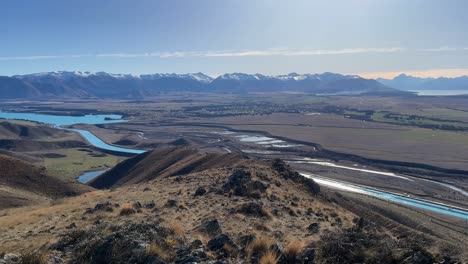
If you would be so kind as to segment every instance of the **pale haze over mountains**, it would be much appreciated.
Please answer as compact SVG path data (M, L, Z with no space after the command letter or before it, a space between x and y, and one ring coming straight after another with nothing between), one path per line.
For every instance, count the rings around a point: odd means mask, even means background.
M271 76L256 74L235 73L222 75L216 78L211 77L202 73L182 74L148 74L144 75L114 74L99 72L95 73L74 71L75 72L60 71L23 75L17 75L10 77L0 77L0 83L1 99L21 98L34 99L41 99L49 97L74 98L132 98L171 92L209 92L232 93L267 92L281 92L292 91L319 94L406 94L406 93L386 86L374 80L361 78L355 75L344 75L332 73L312 74L304 74L292 73L285 75Z
M392 79L368 79L355 75L345 75L327 72L320 74L304 74L292 73L274 76L259 74L233 73L224 74L214 78L200 72L196 73L178 74L174 73L164 74L160 73L139 75L125 74L113 74L104 72L60 71L8 76L0 76L0 99L20 98L25 99L43 99L48 97L67 98L136 98L170 92L214 92L231 93L288 92L292 91L316 94L333 94L354 95L358 94L399 95L411 95L404 91L425 90L468 90L468 77L464 76L453 78L423 78L402 74Z
M423 78L411 76L405 74L401 74L392 79L387 79L379 78L376 80L383 84L397 89L404 90L468 90L468 76L463 76L452 78L441 77L439 78Z

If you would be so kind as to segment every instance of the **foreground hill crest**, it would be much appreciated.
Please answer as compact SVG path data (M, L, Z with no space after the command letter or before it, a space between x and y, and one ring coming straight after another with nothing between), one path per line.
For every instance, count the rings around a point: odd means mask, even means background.
M112 189L97 190L73 197L34 207L12 210L0 218L0 231L5 239L0 242L0 262L15 259L19 263L244 263L432 263L438 260L421 246L419 234L404 230L406 235L402 237L387 235L395 230L392 225L384 229L348 210L343 204L352 204L351 209L360 206L342 195L322 193L319 187L312 179L304 178L281 160L267 160L251 159L232 154L203 153L188 146L155 150L136 156L121 167L124 172L117 182L107 181L110 174L97 178L94 183L101 182ZM17 219L22 219L22 225L17 225Z

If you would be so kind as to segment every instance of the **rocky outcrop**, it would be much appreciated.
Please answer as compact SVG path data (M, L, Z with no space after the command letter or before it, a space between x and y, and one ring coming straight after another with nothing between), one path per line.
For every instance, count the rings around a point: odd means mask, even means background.
M225 192L231 192L237 196L243 196L255 198L259 198L261 193L264 193L268 187L260 181L256 180L252 180L251 172L243 169L239 169L234 172L228 179L226 183L224 184L223 188Z
M272 161L272 167L285 179L289 179L299 183L301 183L305 185L311 193L316 194L320 193L320 187L316 182L311 179L302 176L283 161L279 159L276 159Z

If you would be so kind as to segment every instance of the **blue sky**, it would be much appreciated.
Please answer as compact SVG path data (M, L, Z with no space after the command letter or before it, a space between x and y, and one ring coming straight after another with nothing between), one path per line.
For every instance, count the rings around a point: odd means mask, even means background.
M403 72L419 75L455 75L468 74L468 15L468 1L458 0L445 1L425 0L365 0L331 1L293 0L289 1L263 0L88 0L73 1L52 0L6 0L1 2L0 17L0 75L9 75L60 70L105 71L114 73L201 72L214 75L230 72L277 74L293 72L308 73L324 72L355 73L367 76L386 76Z

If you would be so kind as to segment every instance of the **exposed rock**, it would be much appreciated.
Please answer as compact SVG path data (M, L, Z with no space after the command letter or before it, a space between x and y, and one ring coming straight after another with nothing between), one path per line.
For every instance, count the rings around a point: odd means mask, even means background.
M23 261L21 255L17 254L13 254L9 253L11 254L5 254L0 260L0 264L21 264Z
M311 223L307 228L310 232L314 234L319 232L320 228L319 223Z
M266 217L270 218L271 216L261 205L255 202L249 202L241 205L237 210L237 212L247 215L261 217Z
M417 251L406 258L401 262L404 264L432 264L433 262L433 260L431 256L425 252Z
M136 210L134 208L130 207L124 207L126 208L122 208L120 212L120 215L123 216L134 214L136 213Z
M155 241L163 241L169 234L169 230L156 224L140 224L129 222L127 223L111 226L106 231L101 227L94 227L90 229L77 230L73 230L67 233L56 243L51 246L52 249L64 252L71 252L72 259L71 263L162 263L153 258L151 262L148 262L148 257L146 253L147 245Z
M234 195L239 196L243 196L250 197L259 198L259 193L264 193L268 187L261 182L252 180L251 173L243 169L239 169L234 171L232 175L229 177L227 182L223 185L224 192L232 191Z
M176 207L178 203L177 200L170 199L166 202L165 206L168 207Z
M71 225L66 226L66 229L72 229L77 227L78 226L74 223L69 224Z
M138 202L134 202L132 205L134 209L138 209L137 210L142 208L142 207L141 203L137 201Z
M190 250L190 248L183 247L183 248L178 249L176 253L176 257L174 261L174 263L180 264L197 263L205 263L208 259L208 257L206 253L203 248L198 248L194 250Z
M166 264L166 262L165 262L159 258L155 256L148 256L146 260L145 259L144 264Z
M237 247L236 246L232 240L225 234L221 234L217 236L209 241L208 240L207 246L209 250L213 251L217 251L223 249L224 245L226 244L233 247Z
M99 203L95 205L94 210L95 211L101 211L112 212L113 210L113 206L111 202L108 201L104 203Z
M194 195L195 196L202 196L207 192L205 188L201 187L197 188L197 189Z
M209 220L201 224L202 225L198 228L200 232L206 233L207 234L211 236L215 236L221 234L222 232L221 227L219 223L216 219L211 219L213 220Z
M197 239L198 240L194 240L191 244L190 247L191 249L195 249L203 247L203 244L201 240Z
M299 257L300 262L306 264L312 264L314 263L315 255L315 249L311 248L305 248L301 253Z
M174 263L179 264L187 264L198 263L200 262L200 258L196 256L188 255L184 255L186 256L181 256L176 258L174 262Z
M272 163L272 167L285 179L289 179L294 181L300 183L304 184L308 189L308 190L314 194L318 194L320 191L320 186L314 181L301 175L297 172L295 171L288 165L283 161L279 159L275 159Z
M145 202L144 207L147 209L153 209L156 205L154 201L151 201L146 203Z
M256 239L256 236L253 234L248 234L250 235L245 235L240 237L239 240L239 242L240 246L244 247L244 248L250 244L250 243Z

